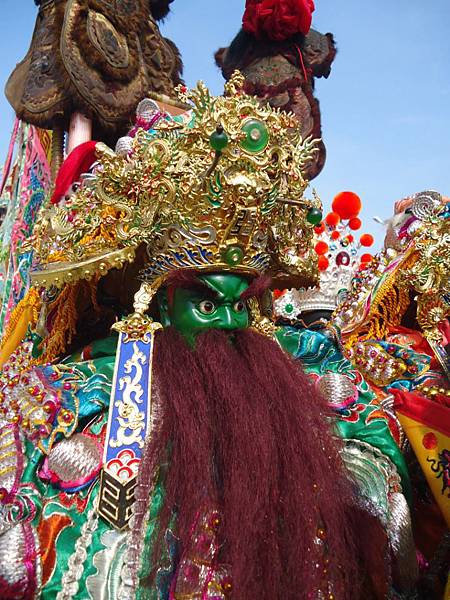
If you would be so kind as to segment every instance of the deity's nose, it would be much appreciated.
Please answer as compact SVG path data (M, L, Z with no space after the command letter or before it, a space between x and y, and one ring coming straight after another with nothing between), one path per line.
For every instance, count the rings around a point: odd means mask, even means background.
M238 325L236 318L231 307L229 306L223 306L220 317L221 317L220 322L220 328L228 330L237 329Z

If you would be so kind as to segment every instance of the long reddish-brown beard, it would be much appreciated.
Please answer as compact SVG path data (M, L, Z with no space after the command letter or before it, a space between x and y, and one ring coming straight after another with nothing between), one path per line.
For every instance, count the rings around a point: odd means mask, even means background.
M153 564L157 566L163 545L163 536L176 506L177 532L183 550L189 542L190 531L199 509L209 503L219 506L222 518L220 531L221 559L232 567L233 598L239 600L291 600L316 598L318 588L326 592L328 582L336 599L357 599L363 593L359 584L368 577L362 571L370 560L381 581L384 577L383 552L384 539L374 520L355 506L352 487L345 475L339 454L339 444L331 434L326 405L299 367L275 343L251 330L228 332L212 330L198 336L195 350L190 349L178 333L170 328L158 334L155 350L154 374L160 401L159 414L152 436L145 448L139 476L140 482L152 482L159 464L166 461L169 446L170 457L164 483L165 497L159 520L159 535L153 555ZM319 528L325 531L325 546L316 542ZM378 539L366 539L362 527L373 529L369 535L379 535ZM364 598L381 597L371 590L365 589ZM153 585L154 575L149 567L148 585Z

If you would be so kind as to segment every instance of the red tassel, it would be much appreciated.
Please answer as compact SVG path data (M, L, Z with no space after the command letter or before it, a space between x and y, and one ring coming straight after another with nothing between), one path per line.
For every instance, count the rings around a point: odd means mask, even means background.
M77 146L67 157L60 169L56 178L54 191L51 198L51 204L57 204L64 197L73 183L79 180L81 174L86 173L96 160L96 156L95 151L97 142L91 140Z

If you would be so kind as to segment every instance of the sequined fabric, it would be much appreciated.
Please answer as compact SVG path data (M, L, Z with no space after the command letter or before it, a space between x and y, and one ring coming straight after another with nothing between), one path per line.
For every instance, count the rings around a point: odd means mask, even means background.
M283 348L300 361L306 372L316 379L330 373L346 376L356 389L353 402L343 407L338 406L334 407L335 422L340 435L344 439L355 439L369 444L378 449L391 460L399 472L404 493L409 498L410 491L408 471L402 454L390 431L397 426L382 408L368 384L343 355L337 345L330 337L319 331L301 330L291 327L286 327L279 330L277 338ZM330 398L331 405L337 399Z
M39 588L40 571L39 552L35 527L33 523L33 518L36 513L36 496L34 487L22 481L26 462L25 451L25 444L17 426L0 420L0 588L4 597L32 599Z
M4 400L17 403L13 412L7 411L0 432L0 590L7 590L8 597L54 599L105 599L110 597L108 591L101 595L86 595L86 578L93 576L101 566L107 588L116 576L117 568L113 568L113 560L100 561L101 553L106 551L110 543L107 525L97 519L95 510L98 487L98 473L106 420L113 367L116 338L111 338L108 351L94 352L90 361L38 367L29 364L16 354L7 366L11 369L2 389ZM42 400L49 401L49 393L59 399L54 411L44 411ZM60 423L66 423L64 415L71 413L70 428L58 429ZM42 420L49 425L48 429L37 422ZM23 427L25 413L29 422Z
M55 445L51 450L40 474L44 479L47 475L54 484L58 484L64 489L73 488L86 485L96 477L100 471L102 458L102 448L93 437L83 434L76 433L68 440L63 440Z
M199 599L224 600L231 597L232 585L230 575L226 566L218 563L219 542L217 538L217 530L220 524L220 513L215 510L206 510L199 513L197 520L192 529L191 542L181 558L179 567L177 572L176 583L170 596L170 600L194 600Z

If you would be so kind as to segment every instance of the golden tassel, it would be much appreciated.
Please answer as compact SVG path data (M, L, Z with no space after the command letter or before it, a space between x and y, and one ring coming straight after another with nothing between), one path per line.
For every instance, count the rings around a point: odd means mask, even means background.
M77 315L76 304L76 299L78 292L78 284L73 285L68 285L63 289L53 305L49 308L49 312L56 311L55 317L53 321L50 334L45 343L45 352L40 360L43 362L52 362L66 353L66 349L70 344L76 332Z
M101 309L98 303L97 297L97 293L98 283L101 276L98 274L87 281L90 297L92 303L93 309L97 315L101 313Z

